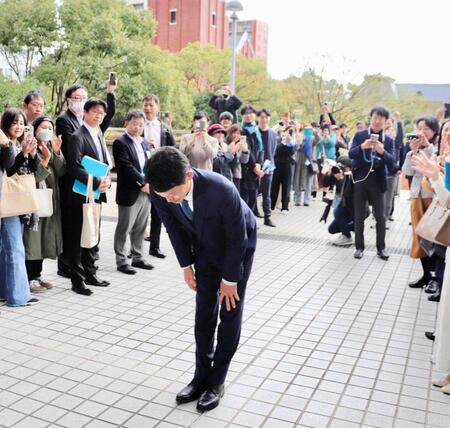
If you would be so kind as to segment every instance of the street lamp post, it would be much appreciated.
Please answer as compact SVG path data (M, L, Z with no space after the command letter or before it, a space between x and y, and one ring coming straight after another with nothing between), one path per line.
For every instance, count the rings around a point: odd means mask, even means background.
M235 82L236 78L236 49L237 41L236 43L237 33L237 26L238 16L236 12L239 12L243 10L243 5L239 2L241 1L234 0L227 2L226 10L232 13L230 17L232 24L232 54L231 59L230 82L230 86L233 93L235 92L235 88L236 84Z

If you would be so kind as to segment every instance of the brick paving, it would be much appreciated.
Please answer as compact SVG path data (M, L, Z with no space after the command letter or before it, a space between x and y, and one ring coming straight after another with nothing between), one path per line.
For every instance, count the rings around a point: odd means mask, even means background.
M332 247L324 224L318 222L324 206L320 200L307 207L292 207L288 216L274 213L273 218L278 227L273 229L260 225L260 234L253 272L248 286L241 343L230 368L225 395L218 408L201 415L196 412L194 403L176 406L175 395L192 377L194 357L193 328L194 295L184 283L166 235L162 235L162 248L169 256L164 260L150 259L156 268L130 277L116 271L112 246L115 210L114 204L104 207L105 220L102 225L100 276L113 282L107 289L96 289L91 297L78 296L70 291L69 281L56 275L56 263L45 261L44 270L56 287L40 297L40 305L24 308L0 307L0 427L130 427L289 427L450 427L450 398L430 385L432 343L424 337L424 331L434 329L437 304L429 302L421 291L407 288L406 282L419 275L420 267L408 257L410 234L407 195L403 193L397 204L394 222L389 222L387 244L392 254L388 263L375 258L374 231L367 220L367 251L362 261L352 258L353 249Z

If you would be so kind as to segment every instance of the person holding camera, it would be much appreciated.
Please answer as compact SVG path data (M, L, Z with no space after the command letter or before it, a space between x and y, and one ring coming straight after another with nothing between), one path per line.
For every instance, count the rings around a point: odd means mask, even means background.
M361 131L355 134L349 156L352 160L354 183L355 229L355 242L356 250L353 256L358 259L363 258L364 248L364 225L367 201L373 207L373 211L376 221L376 238L377 256L383 260L389 260L389 255L385 249L385 240L386 226L385 221L384 194L387 188L387 168L392 168L394 161L394 141L383 132L390 112L382 107L374 107L370 113L370 125L369 129Z
M330 169L328 174L324 178L324 184L328 186L336 186L336 193L332 203L334 218L328 229L329 234L341 234L332 244L336 246L340 246L345 247L353 244L351 233L354 229L354 208L353 197L352 162L348 156L340 156L338 160L337 164Z
M207 131L209 120L207 113L198 110L194 115L191 133L183 135L180 143L179 150L186 155L192 167L212 171L213 169L213 160L216 156L218 151L218 141L214 138L208 135Z
M434 194L430 189L423 185L423 174L412 165L412 158L420 152L425 153L429 158L436 152L439 135L439 122L435 117L429 116L425 116L416 120L417 131L408 137L411 150L406 155L402 170L407 175L412 177L410 187L410 199L411 221L413 236L410 256L413 258L419 258L422 266L423 272L422 276L418 279L409 283L410 288L421 288L426 286L425 291L428 293L435 293L438 288L438 283L432 273L435 271L436 256L428 256L427 252L421 246L421 238L414 232L417 225L427 209L431 204Z
M311 126L306 126L303 130L303 132L298 132L296 141L295 154L294 185L294 198L295 206L301 206L302 193L303 191L303 202L304 206L309 206L311 198L312 184L314 176L318 171L317 162L315 158L315 153L313 129ZM300 123L298 126L298 131L300 131Z
M233 123L237 123L237 117L236 112L242 104L241 99L237 96L236 96L228 85L224 85L221 89L215 91L209 101L209 106L216 111L215 120L216 124L220 122L220 115L224 112L228 112L232 114L233 119Z
M28 281L25 263L25 253L23 241L23 222L25 216L13 216L0 219L0 300L5 300L8 306L29 306L37 303L38 299L32 298ZM29 171L35 172L37 166L36 150L37 146L36 141L29 132L24 136L26 116L18 108L9 108L3 114L0 121L0 138L2 169L10 176L14 174Z
M274 212L280 189L281 187L281 200L282 204L281 213L286 215L289 213L290 191L291 186L293 157L295 148L296 137L294 127L289 127L283 132L281 132L279 141L274 156L276 169L275 169L272 183L271 194L271 208Z

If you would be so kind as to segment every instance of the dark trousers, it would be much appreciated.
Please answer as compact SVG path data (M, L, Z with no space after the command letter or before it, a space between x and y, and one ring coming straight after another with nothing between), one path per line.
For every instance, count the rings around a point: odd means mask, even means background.
M264 216L265 219L270 218L271 214L271 194L272 176L271 174L269 175L265 175L261 178L260 183L260 190L262 194L262 204Z
M152 203L151 208L150 233L150 250L156 250L160 248L160 239L162 222L156 209Z
M372 208L372 212L376 221L376 243L377 251L385 250L385 236L386 228L385 224L384 207L385 200L384 193L380 191L380 186L371 175L367 180L354 184L354 202L355 214L354 218L355 236L355 245L356 249L364 250L364 223L366 216L366 204L368 201Z
M36 260L26 260L25 263L27 272L28 280L29 281L35 280L41 276L43 264L43 259L40 259Z
M290 163L280 163L276 165L276 167L273 176L271 188L271 207L274 211L278 196L281 185L281 190L282 210L288 210L291 181L292 169Z
M247 189L241 188L240 194L242 199L243 199L251 210L253 212L255 212L256 208L257 193L257 189Z
M224 303L220 308L220 321L217 331L217 344L214 350L215 333L219 312L218 295L222 278L221 272L213 268L203 269L199 266L195 273L197 284L195 321L196 361L195 379L209 386L219 385L224 383L230 363L238 346L240 337L246 286L251 269L253 260L254 249L248 249L243 264L243 278L237 283L237 289L240 301L236 303L236 308L227 311Z
M351 237L351 231L354 230L354 223L353 218L351 214L346 207L338 206L340 207L335 208L333 212L334 216L334 220L332 222L329 226L328 230L330 234L341 233L348 237Z
M80 245L82 226L83 221L82 204L64 205L62 215L63 245L64 255L70 270L70 276L72 284L76 286L83 282L87 277L95 275L96 271L95 264L95 247L89 249L81 248Z

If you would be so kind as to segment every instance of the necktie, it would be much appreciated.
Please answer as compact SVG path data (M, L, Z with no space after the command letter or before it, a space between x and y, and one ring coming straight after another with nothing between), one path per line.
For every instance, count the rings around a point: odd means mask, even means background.
M188 201L189 200L184 199L180 206L183 213L188 219L190 221L192 221L193 217L193 212L189 206Z

